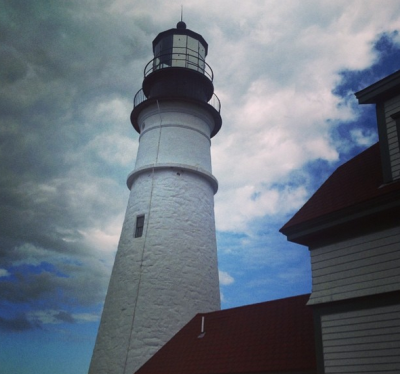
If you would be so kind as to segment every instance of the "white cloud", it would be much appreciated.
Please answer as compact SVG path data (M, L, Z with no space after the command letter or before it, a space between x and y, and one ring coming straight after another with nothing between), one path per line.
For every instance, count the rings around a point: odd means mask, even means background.
M363 131L363 129L358 128L351 131L350 132L351 138L355 144L366 147L371 145L377 141L377 135L376 133L368 132Z
M137 152L138 142L126 137L121 134L113 132L105 132L95 136L87 145L84 150L86 152L94 152L103 162L116 168L119 166L130 167L133 169L134 161Z
M84 313L76 313L72 314L72 316L78 323L93 322L99 321L100 320L100 316L98 314Z
M39 322L43 324L59 324L65 322L56 317L60 312L61 311L48 309L46 310L37 310L27 313L27 316L29 320Z
M62 310L47 309L45 310L37 310L28 312L27 315L28 319L34 322L40 322L40 324L53 324L72 323L78 323L95 322L99 320L99 316L97 314L83 313L73 313L71 314L67 312Z
M98 251L99 256L104 256L105 253L112 254L116 251L121 231L122 224L123 220L123 216L121 215L114 218L113 222L109 222L108 225L102 228L90 228L86 230L78 230L81 235L82 235L85 242L89 247L95 248L96 251Z
M393 16L393 9L400 11L399 5L394 2L385 2L385 6L378 8L370 2L366 7L364 2L335 2L303 1L287 3L267 2L246 2L246 11L239 7L229 12L230 18L219 25L215 24L210 36L217 42L210 41L210 62L215 71L217 92L221 88L223 128L213 141L213 170L221 185L216 200L216 220L218 230L247 232L249 222L258 217L287 212L280 204L289 194L274 187L274 183L287 183L291 173L316 160L338 161L340 145L332 139L331 130L339 122L348 122L356 120L358 107L354 105L354 100L342 101L331 92L340 79L339 73L344 69L366 69L378 58L371 46L381 32L400 28L400 18ZM292 210L300 206L309 192L300 186L291 190L295 195ZM370 145L373 137L353 131L353 146ZM234 38L230 33L234 24L236 28ZM285 28L277 24L285 18ZM218 44L218 52L211 49L214 44ZM222 1L221 7L229 5ZM260 199L254 200L255 193Z
M299 208L304 202L307 193L304 187L300 186L296 188L285 187L280 189L271 187L269 188L260 186L258 190L257 188L249 185L226 191L216 198L216 221L217 229L224 231L234 231L250 233L249 230L252 219L261 218L267 215L282 215Z
M233 283L234 283L234 278L227 272L219 270L219 280L220 284L224 286L229 285Z
M220 290L220 298L221 304L225 302L226 302L226 297L225 297L223 292Z

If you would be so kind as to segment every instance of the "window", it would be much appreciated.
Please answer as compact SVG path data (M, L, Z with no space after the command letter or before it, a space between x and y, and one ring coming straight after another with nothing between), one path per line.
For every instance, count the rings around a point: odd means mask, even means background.
M398 141L400 144L400 112L398 112L393 114L392 113L391 117L395 122L396 126L397 136Z
M135 236L133 237L137 238L142 236L143 232L144 225L145 215L140 215L136 217L136 221Z
M398 160L400 152L400 111L395 113L390 116L395 122L395 131L397 136L396 138L392 132L390 138L388 133L388 142L389 142L388 146L390 155L391 163L391 170L392 180L396 180L400 179L400 165L398 164Z
M172 62L172 54L171 56L173 45L173 39L172 35L170 36L165 37L156 45L155 50L155 57L159 57L154 60L154 70L168 66L171 66Z

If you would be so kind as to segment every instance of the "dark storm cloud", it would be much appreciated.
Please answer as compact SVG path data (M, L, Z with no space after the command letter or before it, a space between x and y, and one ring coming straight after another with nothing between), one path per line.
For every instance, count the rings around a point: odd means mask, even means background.
M109 199L123 188L123 180L116 182L104 166L104 161L95 155L89 157L85 147L97 135L105 131L120 131L119 124L103 122L92 123L87 108L94 107L100 102L117 98L124 100L132 98L135 92L135 81L140 81L142 71L134 68L137 60L142 65L150 56L149 40L154 33L152 23L147 19L118 17L105 10L109 2L75 1L68 2L50 1L2 1L0 7L0 138L0 268L7 268L14 278L1 278L0 295L11 303L34 303L47 297L54 303L73 302L89 305L101 301L105 290L105 267L90 261L96 249L85 241L82 233L107 222L120 213L121 203L118 199L111 205ZM57 271L32 273L28 267L21 273L20 262L36 262L39 256L42 262L51 263ZM23 320L15 320L15 331L24 327ZM59 319L68 317L60 313ZM67 278L56 272L66 273ZM125 121L129 123L129 111Z
M18 332L39 328L39 325L36 323L32 323L26 318L27 317L23 315L18 317L9 319L0 316L0 331L7 332Z
M53 279L52 275L50 273L46 272L39 274L24 274L16 271L15 280L4 281L0 282L0 288L3 301L7 301L11 303L26 303L32 302L44 297L51 296L51 293L55 291L52 283Z
M92 269L88 266L83 266L79 264L61 263L56 260L53 263L41 264L35 267L19 266L13 270L13 278L0 281L0 294L2 297L0 305L4 303L15 304L28 304L32 306L40 302L41 308L48 308L55 309L59 308L63 305L79 305L87 307L97 303L104 298L104 294L106 283L103 276L104 270L100 268L96 268ZM43 269L45 267L51 268L53 271L47 271Z
M63 311L61 311L54 315L54 317L55 319L61 322L73 323L76 322L75 320L70 313Z

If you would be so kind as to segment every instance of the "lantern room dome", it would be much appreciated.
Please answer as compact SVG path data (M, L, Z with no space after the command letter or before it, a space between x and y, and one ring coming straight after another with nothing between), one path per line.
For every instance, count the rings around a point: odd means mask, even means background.
M176 28L179 29L186 29L186 25L185 22L181 21L179 23L178 21Z

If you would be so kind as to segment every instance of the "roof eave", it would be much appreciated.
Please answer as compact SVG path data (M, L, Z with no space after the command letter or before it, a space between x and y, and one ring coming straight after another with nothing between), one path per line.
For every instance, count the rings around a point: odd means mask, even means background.
M396 72L373 84L367 87L362 90L355 93L355 95L359 102L359 104L370 104L379 102L385 100L389 99L394 96L398 95L400 88L400 70Z
M400 191L398 190L371 200L358 204L324 215L290 226L282 227L279 231L286 236L288 241L307 246L326 237L326 231L341 231L344 225L352 224L357 221L375 219L376 216L392 211L400 212Z

